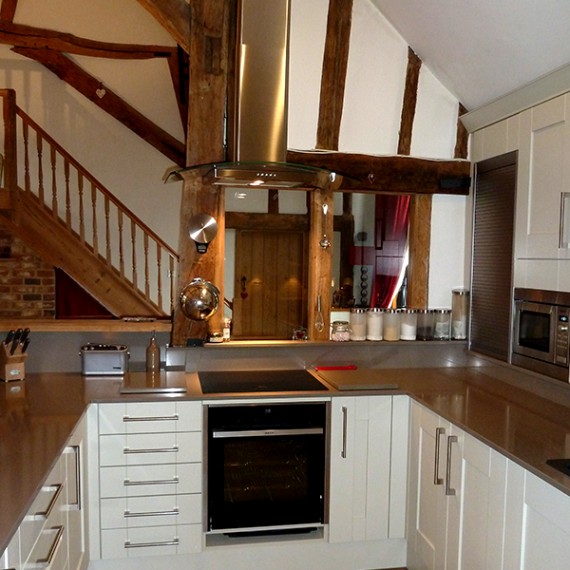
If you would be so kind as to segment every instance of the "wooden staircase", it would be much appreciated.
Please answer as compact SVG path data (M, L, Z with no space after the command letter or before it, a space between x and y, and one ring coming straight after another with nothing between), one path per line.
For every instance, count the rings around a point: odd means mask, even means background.
M16 105L15 91L0 90L4 122L4 169L0 194L0 224L24 242L49 263L62 269L116 317L139 317L162 318L171 316L173 307L175 275L179 257L172 249L115 197L38 125Z

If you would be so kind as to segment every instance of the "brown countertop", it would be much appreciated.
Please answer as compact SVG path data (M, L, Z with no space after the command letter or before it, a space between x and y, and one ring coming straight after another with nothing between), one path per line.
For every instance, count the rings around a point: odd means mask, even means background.
M200 399L206 400L233 397L291 397L340 396L405 393L432 409L566 493L570 495L570 479L547 465L546 459L570 456L570 387L560 387L568 390L568 398L562 403L541 397L529 391L517 387L513 380L524 373L510 367L489 365L477 367L383 369L319 372L320 376L331 384L331 391L315 392L202 395L196 373L168 373L168 382L175 385L186 382L187 393L183 395L134 394L126 396L119 393L121 378L86 378L74 373L30 375L24 382L0 383L0 543L0 553L4 550L67 441L75 426L90 402L143 401L167 398Z

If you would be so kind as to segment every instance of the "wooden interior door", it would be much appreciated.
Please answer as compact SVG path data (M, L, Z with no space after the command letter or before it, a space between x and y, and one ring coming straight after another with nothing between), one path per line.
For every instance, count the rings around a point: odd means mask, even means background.
M232 335L239 338L291 339L294 328L306 327L307 303L306 295L307 287L307 249L305 232L299 231L239 230L236 234L235 274Z

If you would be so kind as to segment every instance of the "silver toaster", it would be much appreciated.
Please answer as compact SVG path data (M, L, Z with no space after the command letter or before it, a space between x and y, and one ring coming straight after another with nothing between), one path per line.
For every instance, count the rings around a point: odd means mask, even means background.
M124 345L90 344L82 345L80 352L82 368L82 375L90 376L124 375L128 370L128 364L129 356L128 347Z

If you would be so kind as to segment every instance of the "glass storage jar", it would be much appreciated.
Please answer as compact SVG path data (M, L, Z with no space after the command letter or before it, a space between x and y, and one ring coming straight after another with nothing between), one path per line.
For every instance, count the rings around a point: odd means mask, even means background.
M374 341L379 341L383 339L383 310L380 308L370 308L367 312L367 329L366 336L367 340Z
M331 340L339 342L350 341L350 326L348 321L334 321L331 326L332 326L331 336Z
M451 338L458 340L467 339L469 307L469 291L462 289L454 289L452 292L452 303L451 326Z
M400 314L400 340L416 340L417 320L417 311L414 309L407 308L405 309L401 309Z
M350 340L355 341L362 341L366 340L366 317L367 309L363 308L352 308L350 314Z
M419 309L417 317L417 323L416 340L433 340L434 334L434 311L430 309Z
M435 309L434 312L434 340L450 340L450 333L451 309Z
M385 309L383 317L383 339L386 341L396 341L400 340L400 312L396 309Z

